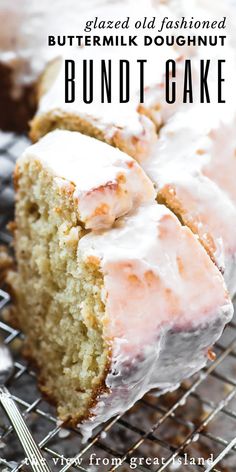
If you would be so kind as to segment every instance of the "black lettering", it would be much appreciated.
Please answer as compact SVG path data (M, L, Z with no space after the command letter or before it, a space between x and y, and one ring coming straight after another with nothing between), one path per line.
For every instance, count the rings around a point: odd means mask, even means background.
M184 81L183 96L183 103L193 103L193 96L192 77L191 64L191 60L186 60L185 63Z
M73 60L65 60L65 103L73 103L75 100L75 61Z
M83 60L83 99L84 103L89 104L93 102L93 60L89 59L91 60ZM88 75L88 70L87 63L89 63L89 73ZM88 94L88 90L89 88L89 92ZM89 79L88 77L89 74Z
M111 103L111 60L108 60L108 70L107 72L106 62L105 60L101 60L101 100L103 104L105 101L105 92L106 94L106 101L107 103Z
M56 44L55 37L53 36L48 36L48 45L51 46L55 46Z
M218 103L226 103L226 102L222 97L222 85L225 80L222 76L222 65L227 61L223 60L219 60L218 63Z
M171 104L175 103L176 99L176 85L175 81L171 80L175 78L176 76L176 63L174 60L170 59L171 60L166 61L166 82L165 86L166 102L170 104ZM171 82L171 92L170 89L170 80Z
M127 103L129 102L130 92L130 65L128 60L121 60L119 61L120 67L119 77L120 81L119 94L119 99L120 103Z
M210 60L209 59L205 61L206 60L201 59L200 62L200 103L210 103L210 98L207 80L209 71L210 64ZM205 100L206 97L206 102Z
M140 64L140 97L139 99L140 103L144 103L144 63L147 63L147 60L140 60L142 59L136 61Z

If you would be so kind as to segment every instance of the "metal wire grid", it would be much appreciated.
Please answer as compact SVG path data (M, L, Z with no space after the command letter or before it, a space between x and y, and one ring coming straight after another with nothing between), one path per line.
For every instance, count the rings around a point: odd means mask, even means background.
M67 430L58 423L54 409L47 404L38 391L36 385L35 373L19 354L19 348L23 335L8 324L4 312L6 307L10 302L10 296L4 289L0 289L0 333L4 338L4 342L9 345L15 357L15 373L9 384L10 391L30 426L37 441L53 471L65 472L70 469L84 471L113 471L117 470L125 472L132 469L142 471L192 471L201 470L219 472L232 472L236 469L236 323L232 321L215 349L217 356L214 362L180 387L176 392L157 398L154 393L148 395L141 400L127 413L111 420L94 435L86 444L82 444L79 428ZM1 410L0 419L0 470L15 472L29 469L13 431ZM1 175L1 159L3 155L13 161L15 157L27 144L26 138L11 136L3 137L3 146L0 139L0 177ZM6 229L6 224L9 217L6 212L0 216L0 242L9 244L11 238ZM206 458L213 454L213 463L198 463L198 458ZM189 462L185 465L186 455ZM181 466L177 460L183 461Z

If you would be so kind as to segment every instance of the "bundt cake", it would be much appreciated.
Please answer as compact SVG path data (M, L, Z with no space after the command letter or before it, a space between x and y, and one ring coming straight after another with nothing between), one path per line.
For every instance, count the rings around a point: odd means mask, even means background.
M234 226L236 219L236 198L233 171L235 167L235 117L224 107L185 105L177 92L177 101L172 105L165 102L163 92L165 81L171 78L164 66L167 57L176 63L176 81L186 81L184 63L187 56L192 55L193 80L200 81L194 67L202 57L208 57L209 51L190 48L145 48L143 57L148 59L145 80L145 103L139 98L140 75L132 78L132 97L120 105L116 88L110 103L101 103L95 99L90 103L64 103L64 66L66 57L80 64L91 59L108 63L112 52L113 87L117 85L118 65L121 58L135 62L140 56L140 48L90 48L85 45L66 49L45 45L48 35L82 34L89 13L111 19L119 14L179 17L187 12L188 1L144 2L116 0L110 5L104 0L78 2L58 0L50 5L46 0L22 0L21 9L11 0L1 0L0 67L2 84L0 98L4 111L0 117L0 127L23 130L37 107L37 112L31 123L31 139L38 142L27 149L17 163L15 174L16 204L14 235L17 269L8 273L8 280L15 298L15 318L26 337L25 352L38 368L40 388L56 404L59 418L73 425L79 423L86 438L96 426L129 408L150 389L157 388L160 393L174 389L182 380L196 372L206 364L210 348L220 336L233 311L228 289L233 297L236 290L236 242ZM221 57L233 57L232 50L224 48ZM101 37L105 33L92 28L91 32ZM95 91L101 88L96 74ZM200 0L203 6L209 0Z
M61 93L64 74L62 64L60 71L55 71L56 78L47 87L47 80L43 79L41 84L44 92L40 98L38 111L31 125L31 135L35 140L55 127L78 130L90 135L96 135L101 139L123 149L141 164L155 185L158 201L171 209L185 225L189 226L197 235L212 259L224 275L226 283L232 297L236 294L236 233L231 223L236 221L236 198L234 180L235 156L235 139L236 121L234 107L230 104L232 100L232 92L235 75L232 71L232 64L236 66L231 47L226 46L221 53L226 61L225 71L228 87L223 91L226 103L218 104L212 103L192 105L181 105L180 97L173 106L164 103L161 93L163 76L147 89L147 100L144 107L141 103L137 109L158 127L158 123L162 125L158 135L144 133L143 139L134 142L136 146L132 148L134 133L127 133L127 126L119 127L118 135L122 134L122 139L115 142L110 139L114 125L109 115L103 114L99 107L77 103L65 104ZM216 62L209 74L209 82L212 90L217 92L216 73ZM203 52L197 51L191 63L196 64L199 58L207 54L214 59L217 54L207 49ZM181 81L184 75L182 59L179 59L177 72ZM99 130L106 125L106 132L102 135ZM227 144L223 143L227 132ZM104 117L109 117L108 125ZM199 77L196 71L195 80ZM120 114L121 106L117 108Z
M26 334L28 354L38 366L41 389L56 403L60 419L74 424L81 423L84 434L88 435L95 426L128 408L149 389L158 388L162 391L175 388L181 380L194 373L206 363L209 349L219 336L232 315L232 306L221 274L191 231L182 225L166 207L155 202L152 185L135 162L117 150L101 142L94 143L94 139L75 132L55 131L27 149L18 161L15 174L16 196L15 246L18 266L17 272L8 275L15 292L17 318L20 326ZM90 193L100 206L108 204L112 209L113 217L93 219L95 206L86 200ZM121 208L127 215L117 218L112 227L104 230L101 226L111 224L120 213L120 197L125 191L129 192L129 202ZM143 188L142 197L138 190L137 180ZM96 160L90 153L97 153Z

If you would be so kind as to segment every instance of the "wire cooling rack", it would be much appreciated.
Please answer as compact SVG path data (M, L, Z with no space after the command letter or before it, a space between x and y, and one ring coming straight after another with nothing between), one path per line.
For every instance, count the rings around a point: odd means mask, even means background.
M65 429L57 420L54 408L47 403L38 391L35 373L19 353L24 336L7 323L7 308L11 301L9 295L2 286L0 292L0 334L11 349L15 360L15 373L9 384L9 388L53 471L64 472L68 470L91 471L126 471L135 470L144 472L151 471L188 472L200 470L220 472L234 472L236 468L236 322L232 321L215 347L216 358L202 371L181 385L177 391L158 398L154 392L147 395L125 414L111 420L101 428L95 431L94 435L87 443L83 444L79 429ZM0 243L10 246L11 238L5 226L12 215L12 195L11 172L15 159L27 145L27 139L9 134L0 134ZM0 471L14 472L30 470L16 436L2 410L0 410Z

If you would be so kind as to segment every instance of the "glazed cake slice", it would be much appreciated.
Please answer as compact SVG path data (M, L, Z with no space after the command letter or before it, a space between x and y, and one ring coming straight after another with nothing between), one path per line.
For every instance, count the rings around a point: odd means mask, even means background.
M90 414L90 420L82 423L81 428L85 437L90 435L93 428L116 414L120 414L129 408L150 389L159 389L159 394L175 389L182 380L192 375L206 364L209 353L209 349L220 335L223 325L230 320L233 312L224 288L222 293L222 277L192 232L187 228L182 226L178 220L165 206L153 204L138 209L135 214L117 222L117 226L102 234L90 233L80 240L78 248L79 259L84 263L93 264L103 273L105 317L104 334L110 345L110 361L108 373L105 381L106 391L100 395ZM216 293L217 287L221 289L222 305L220 312L212 307L211 295L220 301Z
M234 180L235 155L235 118L228 107L202 105L185 108L180 111L175 107L172 111L178 111L172 118L167 108L162 108L162 115L166 122L159 135L153 142L148 154L145 158L135 155L157 188L157 198L159 202L164 203L181 219L182 223L190 227L192 231L198 235L202 244L218 267L223 272L230 294L234 296L236 289L236 230L232 222L236 220L236 200ZM53 126L74 127L63 119L59 124L61 114L60 110L57 119ZM153 120L157 122L160 117L160 110L153 111L151 104L149 110ZM50 120L45 114L42 123L48 124ZM228 137L226 144L225 139L226 133ZM90 133L89 127L85 133Z
M127 213L146 202L155 200L155 193L153 185L137 162L121 151L101 142L80 133L63 130L55 130L47 135L34 145L28 148L23 157L24 168L28 168L28 172L37 175L39 180L44 172L44 168L48 168L48 175L53 176L53 185L58 191L58 197L55 201L54 213L60 215L62 211L60 199L63 195L72 196L77 215L82 227L89 229L100 230L111 226L117 218ZM19 162L16 172L16 176L21 167ZM32 214L37 213L33 203ZM30 216L30 208L27 208Z
M136 62L135 56L131 54L130 63L130 70L132 74L130 89L130 99L128 103L120 103L118 92L120 86L118 80L120 73L118 65L120 51L113 57L112 68L112 86L113 96L112 103L101 103L99 78L101 74L99 52L94 58L94 52L88 53L87 49L79 50L77 54L68 56L75 61L75 78L82 75L82 62L84 58L93 60L93 68L97 83L93 85L93 102L88 104L83 102L83 81L76 82L74 103L65 103L65 64L62 56L48 65L39 82L38 109L30 125L30 136L33 143L55 128L75 130L94 137L120 149L136 159L141 164L150 154L156 141L156 133L165 122L183 106L183 85L185 74L185 59L177 54L173 48L162 48L157 50L152 48L150 53L149 48L144 49L146 58L144 102L140 104L140 88L139 67ZM176 99L174 104L167 104L165 93L166 83L165 63L169 58L176 59ZM195 59L192 58L192 68L193 82L196 86L199 77ZM110 55L110 50L106 51L102 50L102 59L107 65Z
M179 112L163 127L152 155L144 167L157 189L157 200L161 203L165 203L178 217L185 224L198 236L201 242L213 260L224 274L227 286L233 297L236 291L236 228L234 222L236 222L236 212L234 186L233 182L235 165L234 160L235 122L233 118L232 109L224 107L224 114L222 115L221 108L208 105L192 107L186 112Z
M142 164L149 156L156 141L156 132L179 110L183 108L183 86L186 74L185 67L186 60L189 56L181 56L172 48L163 47L157 50L146 48L144 54L147 62L145 68L143 102L140 104L140 86L139 67L136 62L135 56L131 54L130 63L130 75L132 71L132 79L130 85L130 99L128 103L121 103L118 93L120 85L117 80L121 73L118 67L120 50L113 58L112 84L113 98L111 103L101 103L100 90L102 86L99 82L101 71L99 54L90 53L85 49L81 50L75 55L69 54L75 63L75 77L79 77L83 74L82 67L82 62L85 57L93 61L93 68L97 83L93 87L93 101L89 104L83 102L83 81L75 82L75 99L73 103L66 103L64 94L66 73L64 60L61 56L47 66L38 84L38 103L37 112L30 124L30 137L34 143L47 133L56 128L78 131L94 137L120 149L130 155ZM173 80L176 90L176 97L174 103L167 103L166 93L167 81L172 88L172 68L166 75L166 62L169 58L175 60L175 76ZM193 87L198 87L199 77L199 58L192 57L191 62L191 69ZM105 53L102 49L102 59L107 65L110 55L109 48ZM184 108L188 109L189 105L185 103Z
M65 73L65 64L63 58L59 58L47 66L39 85L40 97L37 112L30 124L30 137L34 143L49 132L55 129L63 129L77 131L93 137L120 149L140 161L148 155L156 138L155 127L152 121L146 116L141 114L137 111L139 103L137 98L130 103L121 105L120 103L101 103L101 98L96 97L91 105L83 102L82 95L73 103L65 103L64 91ZM80 65L82 65L81 51L73 60L80 58ZM118 68L114 73L115 78L119 73ZM99 77L101 71L97 70L95 75ZM82 69L77 72L82 74Z
M18 271L8 276L15 293L18 323L26 335L28 354L38 366L40 387L57 406L59 418L72 424L81 423L84 434L88 436L94 427L118 413L122 413L151 388L158 388L162 391L175 388L180 381L200 369L207 361L208 351L221 334L226 323L231 319L233 310L222 276L192 232L181 225L176 216L163 206L155 203L152 196L153 189L148 187L148 178L143 186L143 194L148 200L130 214L116 220L111 228L97 231L84 228L87 220L82 221L77 198L81 183L79 169L82 175L88 151L78 145L73 166L69 156L76 149L67 147L67 156L60 154L59 136L68 136L68 132L58 131L54 142L55 133L28 149L18 162L16 170L16 220L15 243ZM105 168L101 156L96 156L95 178L101 178ZM116 156L119 152L98 141L97 146L101 146ZM70 133L72 139L88 141L92 138ZM108 178L117 174L112 167ZM109 184L107 190L112 193Z

